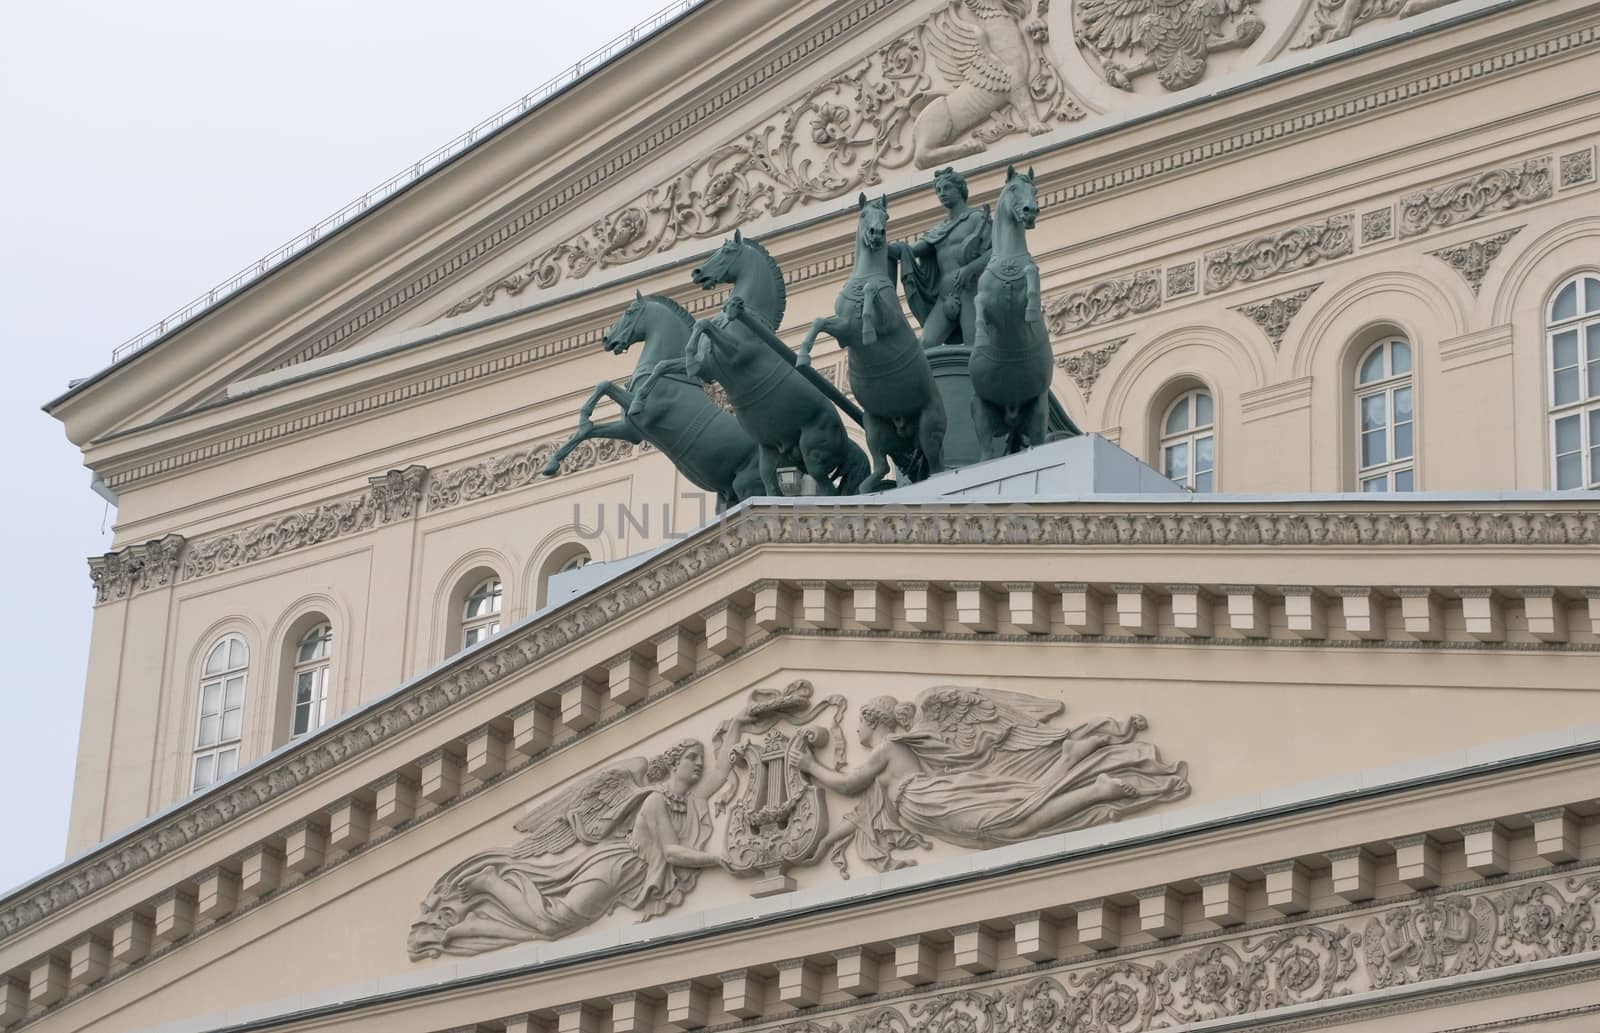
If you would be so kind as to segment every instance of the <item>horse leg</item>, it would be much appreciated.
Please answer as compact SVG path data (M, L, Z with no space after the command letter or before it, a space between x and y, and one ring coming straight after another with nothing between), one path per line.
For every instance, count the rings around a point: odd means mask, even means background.
M998 452L995 446L995 439L999 433L1006 430L1004 411L974 394L972 398L972 416L979 444L981 458L986 461L1003 452L1006 446L1002 443Z
M779 458L777 450L765 445L759 445L759 470L764 494L775 497L783 495L777 476Z
M889 472L889 455L898 443L899 437L892 422L869 412L865 417L865 433L868 453L871 463L871 470L868 476L856 486L846 484L841 487L847 493L866 494L876 490Z
M845 342L839 338L840 331L848 329L849 321L836 317L815 318L803 340L796 356L796 365L802 367L811 365L811 352L814 346L815 340L819 333L826 333L836 338L843 348Z
M621 440L634 444L642 442L645 438L626 417L620 420L599 424L587 423L553 454L541 471L544 476L555 476L558 472L561 464L577 447L590 438Z
M735 473L731 481L729 493L735 503L764 493L765 487L763 470L759 451L754 449Z
M936 386L929 400L920 413L917 430L919 444L929 476L942 472L944 468L942 449L947 427L947 416Z
M1024 406L1019 416L1019 430L1024 439L1023 448L1033 447L1045 443L1048 431L1048 412L1047 395L1042 394Z

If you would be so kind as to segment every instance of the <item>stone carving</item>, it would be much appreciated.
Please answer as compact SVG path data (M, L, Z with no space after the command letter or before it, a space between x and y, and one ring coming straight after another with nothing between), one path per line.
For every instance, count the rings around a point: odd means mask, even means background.
M732 414L708 396L701 383L683 374L629 379L640 387L633 392L608 380L600 381L581 408L576 432L544 463L542 474L553 477L560 472L563 461L586 441L596 438L638 444L647 440L658 448L690 482L716 496L718 512L763 491L756 445ZM644 342L635 370L650 370L670 360L682 360L694 320L685 308L663 295L642 296L636 291L635 299L601 341L605 350L621 356L635 343ZM591 421L600 398L610 398L623 410L621 419L597 425Z
M1151 72L1168 92L1184 89L1200 82L1206 71L1209 53L1248 47L1259 38L1266 25L1255 13L1253 0L1205 0L1195 3L1174 3L1155 0L1076 0L1072 7L1077 45L1111 86L1131 91L1134 79Z
M780 269L765 248L737 231L691 273L695 282L708 291L728 282L733 288L718 318L695 322L682 357L658 362L651 372L636 380L630 414L634 419L655 378L676 373L720 383L726 391L738 422L758 445L761 477L766 495L782 494L777 472L782 467L801 467L825 494L849 494L868 477L870 467L864 453L846 434L836 406L860 422L861 410L818 373L799 361L773 331L782 321L788 297Z
M889 216L887 197L871 203L863 192L858 201L859 212L852 271L836 299L834 316L814 319L798 350L797 364L807 366L818 333L829 333L852 358L848 372L852 393L861 405L871 472L853 488L859 494L878 490L889 474L891 455L901 477L914 483L944 470L943 445L948 418L924 348L903 312L896 288L896 261L903 252L889 249L887 231Z
M139 591L176 584L186 540L181 534L169 534L161 538L87 559L97 603L125 599Z
M1560 184L1562 188L1580 185L1590 182L1594 179L1594 149L1590 147L1581 150L1562 155L1560 161Z
M1290 324L1305 302L1322 285L1318 283L1294 291L1258 301L1234 306L1234 310L1246 315L1264 331L1269 339L1275 352L1279 350L1283 338Z
M1194 544L1281 547L1421 546L1476 547L1600 545L1600 513L1573 507L1478 509L1471 512L1409 512L1387 509L1325 511L1263 508L1253 512L1207 511L1198 504L1180 516L1145 512L1071 512L1069 507L1020 505L1001 512L929 507L913 513L875 514L806 513L755 506L721 523L714 531L641 567L582 601L498 636L490 646L421 679L349 721L284 748L241 777L188 799L123 839L111 843L6 898L0 906L0 935L12 936L96 892L117 883L236 818L267 805L336 766L371 752L391 737L426 721L594 632L595 628L653 604L658 598L705 577L762 545L823 541L968 548L975 543L1066 545L1128 544L1183 547Z
M1509 241L1523 228L1517 227L1492 235L1427 253L1453 267L1466 280L1473 294L1477 295L1490 267Z
M553 439L479 463L444 471L427 481L426 508L429 513L535 483L558 446L557 439ZM634 458L650 449L648 442L636 444L618 440L603 439L585 441L562 461L562 471L570 474L602 465Z
M1162 303L1160 269L1149 269L1056 296L1046 301L1044 311L1050 333L1064 336L1075 331L1158 309Z
M309 509L275 518L241 530L198 541L187 550L183 560L182 573L185 579L207 575L321 543L343 535L369 529L377 525L379 512L369 489L349 498L321 504Z
M1187 262L1166 268L1166 294L1169 299L1185 296L1195 293L1197 288L1197 262Z
M369 479L370 489L380 523L409 519L418 513L422 494L422 489L428 470L424 465L414 464L402 470L392 470Z
M1084 117L1084 109L1070 91L1048 51L1048 36L1042 16L1029 17L1030 0L950 0L915 29L889 42L865 61L811 89L765 121L567 239L458 302L445 313L453 317L533 287L543 289L670 249L685 240L714 238L757 219L832 200L880 183L883 171L916 165L926 167L981 151L995 141L1022 132L1044 132L1053 122Z
M1014 166L1008 168L1006 182L996 202L992 252L979 280L975 303L975 339L969 364L973 401L971 409L982 459L1013 453L1046 442L1049 427L1053 358L1042 305L1038 266L1027 249L1026 232L1034 227L1040 210L1034 172L1019 173Z
M1361 241L1363 245L1388 240L1393 236L1393 206L1365 212L1362 216L1361 225Z
M1552 197L1553 188L1549 156L1525 160L1521 163L1483 171L1440 186L1406 195L1400 199L1400 236L1406 237L1458 224L1500 211L1508 210Z
M1392 17L1405 18L1443 6L1455 0L1315 0L1295 34L1291 49L1303 49L1346 38L1357 27L1371 21Z
M929 847L931 838L971 848L994 847L1108 821L1155 803L1182 798L1188 793L1186 765L1162 763L1154 746L1134 739L1148 724L1140 715L1123 722L1101 718L1073 728L1053 728L1045 723L1065 710L1061 703L1013 692L957 686L938 686L924 691L913 705L884 695L860 707L859 740L872 752L850 772L826 771L804 753L797 758L799 767L821 785L862 802L818 844L813 862L853 843L859 856L879 872L915 864L896 852Z
M907 303L923 328L921 343L925 349L948 344L971 344L975 339L974 311L977 282L990 256L992 229L988 213L967 206L969 191L966 178L952 168L943 168L935 175L934 189L948 216L911 245L891 244L891 257L899 263Z
M748 773L744 793L730 808L724 855L729 872L742 876L764 875L770 880L780 880L790 867L807 860L828 827L826 801L820 789L806 778L796 762L802 753L828 744L829 732L813 726L791 737L773 728L761 744L745 743L735 749L735 756Z
M1072 378L1087 402L1101 373L1109 364L1112 358L1130 338L1122 338L1108 343L1100 348L1089 349L1057 358L1055 364Z
M514 826L525 838L509 850L484 851L461 862L441 877L426 897L408 936L407 949L412 960L449 955L470 955L529 940L555 940L570 934L623 906L648 918L669 912L693 890L700 869L723 866L724 861L704 849L713 833L708 800L728 779L744 713L729 721L729 736L707 774L705 747L696 740L684 740L653 759L636 758L582 779L532 811Z
M1255 282L1283 273L1305 268L1326 260L1344 257L1354 253L1353 215L1341 215L1255 238L1209 252L1205 255L1205 283L1207 291L1218 291L1234 285Z

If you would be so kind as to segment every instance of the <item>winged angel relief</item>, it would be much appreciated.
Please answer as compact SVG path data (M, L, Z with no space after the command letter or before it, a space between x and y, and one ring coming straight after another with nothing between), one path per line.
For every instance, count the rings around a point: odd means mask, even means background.
M838 726L847 702L837 695L813 704L811 685L801 680L780 691L762 690L714 736L710 771L702 742L686 739L653 759L638 758L590 775L531 810L515 827L525 836L511 848L477 853L445 872L425 899L407 942L411 958L474 954L520 942L560 939L623 907L649 920L683 903L705 869L718 868L738 877L771 876L830 858L844 874L849 847L879 871L915 864L899 854L940 841L968 848L988 848L1098 823L1188 793L1186 765L1164 763L1153 745L1136 740L1146 721L1099 719L1069 729L1048 726L1063 704L1013 692L953 686L929 688L913 704L881 696L860 707L858 737L869 755L852 769L847 768ZM712 804L740 765L746 772L738 799L727 810L721 853L710 850L721 808ZM829 830L824 789L860 799L854 810ZM833 730L811 723L831 709ZM776 725L803 726L790 737Z
M926 20L853 67L821 83L760 124L582 231L462 300L445 314L452 317L534 287L542 289L670 249L682 241L720 236L755 219L785 214L796 207L829 201L881 183L882 172L914 164L924 169L978 152L1007 135L1047 132L1054 122L1084 118L1084 109L1071 93L1050 50L1046 0L947 0Z

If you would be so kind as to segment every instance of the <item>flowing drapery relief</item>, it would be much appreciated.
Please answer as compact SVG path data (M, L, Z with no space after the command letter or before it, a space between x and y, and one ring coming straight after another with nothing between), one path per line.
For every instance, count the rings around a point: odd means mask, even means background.
M1085 110L1068 86L1050 50L1047 0L949 0L912 30L890 41L862 62L808 90L777 113L589 226L460 301L445 316L459 315L535 286L541 289L668 250L682 241L720 236L759 218L782 215L798 206L833 200L882 182L882 172L913 164L922 169L982 151L995 141L1023 133L1041 134L1062 121L1084 118Z
M850 704L838 693L815 702L812 684L801 679L780 690L760 689L713 734L710 752L698 739L685 739L653 758L638 757L581 778L531 809L514 827L523 837L510 847L475 853L445 872L423 901L406 944L413 960L446 955L471 955L521 942L561 939L621 909L647 920L683 904L705 869L720 869L742 879L764 877L753 893L768 892L792 870L830 860L840 876L849 878L849 852L879 871L916 864L906 853L942 843L979 850L1099 823L1188 793L1186 765L1163 762L1154 746L1136 737L1148 727L1144 717L1096 719L1072 727L1051 726L1066 708L1059 702L1016 692L957 686L926 689L913 704L879 696L858 708L857 740L869 753L855 766L847 765L841 718ZM827 792L858 798L853 810L829 827Z

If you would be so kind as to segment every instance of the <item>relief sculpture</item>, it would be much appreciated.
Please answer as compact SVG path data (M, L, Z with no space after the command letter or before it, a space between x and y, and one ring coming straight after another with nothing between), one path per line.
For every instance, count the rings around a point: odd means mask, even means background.
M754 882L754 896L789 888L788 871L829 860L848 878L847 850L880 871L916 863L896 853L945 843L978 850L1092 825L1189 792L1186 765L1164 763L1153 745L1136 740L1145 718L1093 720L1073 728L1050 727L1064 704L1016 692L956 686L928 688L912 705L884 695L860 707L858 739L872 752L853 768L846 764L841 721L848 704L841 694L814 701L812 683L800 679L781 690L756 689L744 707L717 729L709 752L699 739L684 739L654 758L636 757L579 779L535 806L514 827L523 837L510 847L475 853L443 873L423 901L406 943L412 960L475 954L522 942L560 940L623 908L648 921L684 903L705 869L718 869ZM829 827L827 791L861 799L845 819ZM832 725L814 723L829 712Z
M1261 36L1265 24L1256 14L1251 0L1079 0L1073 6L1076 40L1081 50L1096 63L1107 82L1117 88L1131 91L1135 78L1152 73L1167 91L1182 90L1199 82L1206 72L1209 53L1247 48Z

